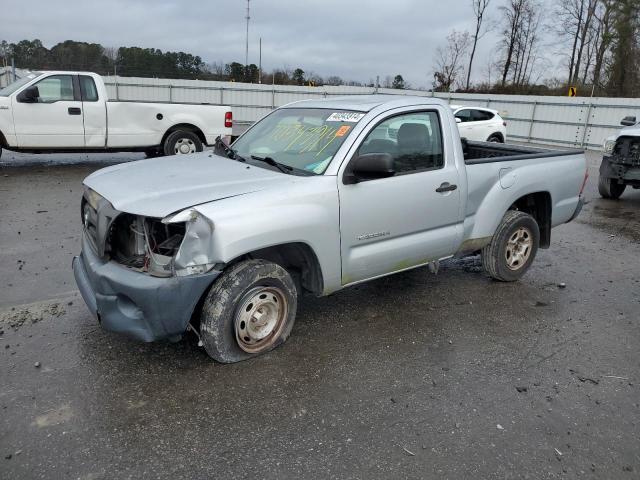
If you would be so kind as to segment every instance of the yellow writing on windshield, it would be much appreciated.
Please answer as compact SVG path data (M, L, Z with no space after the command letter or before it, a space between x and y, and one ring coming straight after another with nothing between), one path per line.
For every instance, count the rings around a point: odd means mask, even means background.
M318 156L338 138L345 135L349 128L348 126L346 131L342 129L345 127L324 125L320 126L307 126L300 124L280 124L274 129L270 136L274 140L280 142L288 142L284 148L285 152L293 150L299 153L312 152L317 151L316 156Z

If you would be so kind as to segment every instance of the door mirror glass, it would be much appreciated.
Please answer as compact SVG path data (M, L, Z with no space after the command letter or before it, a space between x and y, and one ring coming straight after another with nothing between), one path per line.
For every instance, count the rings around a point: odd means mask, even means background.
M18 102L23 103L37 103L40 96L38 86L30 86L18 94L17 98Z
M637 123L636 118L637 117L632 116L628 116L624 118L623 118L621 122L621 125L624 126L633 126Z
M351 184L366 180L370 180L390 177L395 175L394 160L393 156L387 153L370 153L360 155L352 160L349 166L348 170L345 174L345 184Z

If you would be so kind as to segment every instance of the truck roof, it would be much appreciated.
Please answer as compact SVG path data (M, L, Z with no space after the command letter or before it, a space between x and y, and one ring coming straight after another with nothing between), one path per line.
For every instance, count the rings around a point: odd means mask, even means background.
M317 108L341 110L348 110L364 112L368 112L382 105L392 108L415 105L433 105L448 106L448 102L440 99L428 96L392 95L363 95L343 96L329 99L311 100L304 100L291 103L284 106L281 108Z

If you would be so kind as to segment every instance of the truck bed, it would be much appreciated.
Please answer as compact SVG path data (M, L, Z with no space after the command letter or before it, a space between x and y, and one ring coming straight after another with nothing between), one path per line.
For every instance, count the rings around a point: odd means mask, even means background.
M566 150L555 150L538 148L518 145L468 141L463 138L462 142L465 164L469 165L498 162L535 159L542 158L566 156L570 156L583 153L583 151L574 149Z

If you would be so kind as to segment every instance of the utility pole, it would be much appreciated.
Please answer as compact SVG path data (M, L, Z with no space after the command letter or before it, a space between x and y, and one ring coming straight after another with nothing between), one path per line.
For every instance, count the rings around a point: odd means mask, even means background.
M248 66L248 61L249 39L249 32L250 10L250 0L247 0L246 24L246 38L245 59L245 66Z
M258 79L258 83L261 84L261 71L262 51L262 47L261 38L260 36L259 43L259 64Z

